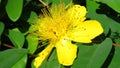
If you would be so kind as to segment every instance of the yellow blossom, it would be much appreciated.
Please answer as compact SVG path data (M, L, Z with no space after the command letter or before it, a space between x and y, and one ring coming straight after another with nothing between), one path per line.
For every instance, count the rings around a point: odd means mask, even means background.
M87 12L85 7L80 5L74 5L66 9L65 10L65 5L61 4L59 5L53 6L47 11L48 10L43 10L43 15L40 15L40 19L39 17L32 26L35 27L34 32L35 30L35 34L39 37L39 40L49 40L49 45L42 51L37 55L39 56L35 58L34 65L37 68L42 64L45 59L49 56L54 46L56 49L59 63L66 66L72 65L77 55L77 47L76 45L72 43L72 41L77 42L85 43L89 43L93 42L91 40L102 33L103 33L103 29L101 25L98 21L94 20L85 20L86 18L85 16Z

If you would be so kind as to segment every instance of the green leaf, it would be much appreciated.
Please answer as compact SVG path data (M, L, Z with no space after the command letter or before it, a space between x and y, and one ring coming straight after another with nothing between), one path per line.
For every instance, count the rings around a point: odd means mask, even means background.
M104 29L104 34L107 35L109 31L110 28L111 30L111 32L119 32L120 34L119 28L120 30L120 24L112 19L108 17L105 15L101 14L97 14L96 11L98 8L99 10L99 5L101 4L94 2L96 1L88 0L87 0L86 5L87 3L87 8L88 12L87 17L93 19L98 20L102 25ZM91 6L91 4L92 4L92 5Z
M54 49L49 58L42 64L40 68L61 68L61 66L58 62L57 56L56 49Z
M112 40L110 38L106 38L106 39L102 44L101 43L99 47L98 45L98 47L94 53L91 59L90 58L90 62L88 66L88 67L93 68L100 68L108 56L111 50L112 46ZM109 43L108 44L108 42L109 42Z
M23 56L16 64L11 67L12 68L25 68L26 67L27 59L27 54Z
M25 49L10 49L0 52L0 67L3 68L11 68L13 66L27 54L27 50Z
M33 54L36 50L38 45L38 41L39 42L37 38L37 36L29 34L26 39L27 39L28 43L28 49L29 53Z
M107 35L109 31L109 22L111 22L111 21L107 16L95 13L97 12L95 11L99 8L99 4L92 0L86 0L86 5L88 13L87 14L87 18L95 19L96 20L100 22L104 30L104 34ZM91 4L92 4L92 5L91 6ZM113 20L112 21L113 23Z
M7 4L5 8L6 8L6 13L7 11L8 16L11 20L15 22L16 21L18 20L21 15L22 11L23 4L23 0L8 0Z
M109 26L111 30L111 32L115 32L120 33L120 26L119 22L114 22L116 21L108 20L112 22L109 22Z
M30 17L27 22L31 23L38 17L36 13L33 11L31 11Z
M109 54L110 50L111 52L112 44L112 40L110 38L106 38L100 45L87 46L80 44L82 45L77 45L79 46L79 50L77 59L76 60L72 66L72 68L101 68L102 65L106 59Z
M117 12L120 13L120 0L100 0L100 2L101 2L108 5L110 7Z
M4 28L4 25L1 21L0 24L0 37L3 32Z
M60 68L61 66L58 61L57 56L57 54L56 49L54 49L49 58L47 64L47 68Z
M119 61L120 57L120 47L115 47L115 53L111 62L109 66L109 68L120 68L120 59Z
M22 48L25 40L23 33L20 32L19 29L15 28L16 29L9 30L9 34L7 35L15 47L20 48Z

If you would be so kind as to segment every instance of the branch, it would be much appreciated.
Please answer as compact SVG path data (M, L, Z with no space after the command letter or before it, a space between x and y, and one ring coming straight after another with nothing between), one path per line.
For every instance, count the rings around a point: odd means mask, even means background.
M48 6L46 3L41 0L39 0L44 6Z

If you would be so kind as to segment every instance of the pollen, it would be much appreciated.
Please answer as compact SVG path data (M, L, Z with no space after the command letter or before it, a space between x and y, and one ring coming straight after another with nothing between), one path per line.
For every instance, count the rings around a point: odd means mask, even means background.
M58 40L67 33L67 31L69 27L70 22L67 20L66 12L64 8L63 10L63 5L62 7L58 6L60 7L57 7L57 9L56 9L56 6L54 7L51 7L53 8L49 10L48 8L49 12L47 11L43 11L44 15L43 13L43 16L40 16L42 17L37 20L38 28L38 33L37 33L41 38L40 39L44 38L45 39L54 40ZM53 9L55 8L56 10L55 10ZM58 10L58 9L62 9L60 10Z

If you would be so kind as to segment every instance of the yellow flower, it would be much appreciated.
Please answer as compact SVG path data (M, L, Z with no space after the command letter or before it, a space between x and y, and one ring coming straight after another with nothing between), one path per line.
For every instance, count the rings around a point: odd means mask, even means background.
M31 26L35 27L36 34L39 38L39 40L49 40L49 45L42 51L37 55L39 56L35 58L34 65L37 68L41 65L44 60L48 57L54 47L56 48L57 52L58 60L60 64L67 66L72 65L77 55L77 46L74 44L72 44L72 41L77 42L85 43L89 43L93 42L91 40L102 33L103 33L103 29L101 25L98 21L94 20L85 20L86 18L85 16L87 12L85 7L83 6L78 5L74 5L70 7L67 9L65 9L65 7L62 3L61 5L53 6L49 9L47 10L49 11L43 10L43 15L40 15L40 18L36 20L36 22Z

